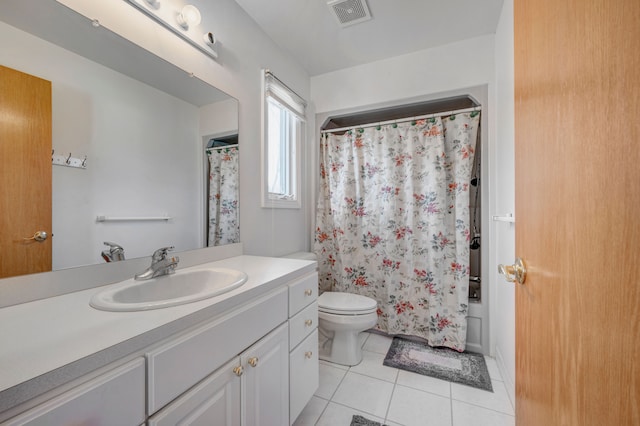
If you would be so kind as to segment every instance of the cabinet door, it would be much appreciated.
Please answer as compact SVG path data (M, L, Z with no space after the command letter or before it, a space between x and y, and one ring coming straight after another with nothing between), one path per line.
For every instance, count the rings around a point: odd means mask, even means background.
M297 348L290 353L290 420L292 424L295 421L318 388L319 384L318 338L318 332L316 328Z
M242 378L242 426L276 426L289 424L289 377L288 324L284 323L244 352L241 356L241 361L244 371Z
M209 426L213 425L226 426L240 426L240 420L241 380L238 374L239 370L233 370L240 366L239 358L236 357L189 391L150 418L148 424L150 426L171 426L176 425Z

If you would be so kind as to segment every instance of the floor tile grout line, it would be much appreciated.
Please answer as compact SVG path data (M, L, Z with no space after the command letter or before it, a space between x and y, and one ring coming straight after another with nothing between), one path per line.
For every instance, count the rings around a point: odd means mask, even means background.
M451 383L450 381L449 387L449 391L450 395L449 399L450 403L450 422L451 426L455 425L454 424L454 419L453 400L451 388Z
M379 377L373 376L359 372L355 371L351 371L349 370L348 372L362 376L378 380L382 381L386 383L394 383L395 385L395 381L392 381L394 382L388 380L382 379Z
M432 395L451 399L451 394L450 385L449 388L449 396L445 395L431 391L429 391L419 388L405 384L397 383L398 386L401 386L409 389L418 391L426 393Z
M329 403L331 403L353 410L378 418L381 418L378 416L374 413L350 406L340 402L333 401L329 401ZM327 406L328 408L328 403Z
M342 378L334 391L331 396L327 405L318 419L319 421L330 402L347 408L368 414L375 417L379 417L377 415L364 410L349 406L343 403L332 400L338 389L342 383L346 378L348 373L352 373L357 375L374 379L382 381L388 383L393 383L394 387L393 390L395 390L396 383L399 375L399 369L395 369L396 371L396 376L393 382L391 382L375 377L364 374L359 373L355 371L351 371L352 367L349 367ZM391 400L393 396L393 391L392 391L384 418L383 419L386 423L386 417L390 408Z
M314 426L316 426L319 422L323 415L327 409L331 401L317 396L314 393L314 396L325 401L327 401L327 403L322 410L318 418L314 423Z
M397 371L396 372L396 376L395 380L393 384L394 385L392 391L388 404L387 409L385 413L384 420L385 423L389 420L388 417L391 405L395 391L398 384L397 383L398 378L399 374L399 370Z
M491 411L501 414L510 416L515 417L515 414L507 413L503 411L497 410L493 408L490 408L486 406L459 399L451 397L451 400L469 405Z
M346 372L345 373L342 377L337 386L336 386L329 399L329 402L333 402L333 398L335 395L340 386L343 382L350 371L350 367L346 370L342 370Z

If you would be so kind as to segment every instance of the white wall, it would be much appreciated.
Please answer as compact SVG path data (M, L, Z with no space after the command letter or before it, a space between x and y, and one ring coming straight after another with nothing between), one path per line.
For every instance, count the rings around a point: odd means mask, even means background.
M234 134L238 132L238 108L236 99L229 99L207 105L200 108L200 135L205 136L226 136Z
M311 78L311 96L316 113L346 109L415 98L419 96L428 95L492 83L494 79L493 46L493 36L483 36L450 44L337 71L317 76Z
M494 36L490 35L470 39L450 44L316 76L311 78L311 96L317 116L315 134L319 134L320 126L330 116L462 95L472 95L483 107L481 127L482 153L481 181L483 195L481 229L489 231L493 192L490 190L493 161L490 154L494 151L495 128L490 119L494 114L495 101ZM470 304L469 317L484 319L481 326L474 327L474 336L470 336L470 342L483 342L470 344L469 349L489 354L491 350L490 339L489 300L489 270L495 267L490 264L489 248L492 244L486 232L481 245L482 255L481 265L483 286L482 304ZM314 143L316 156L319 143L316 136ZM314 177L317 172L313 166ZM316 159L312 164L318 164Z
M514 163L514 147L515 129L514 106L514 56L513 19L513 0L505 0L495 38L496 84L496 103L497 113L495 117L496 139L496 148L493 152L495 177L492 189L496 195L494 199L496 215L515 212ZM496 358L511 399L515 404L515 286L505 282L503 277L498 275L496 268L491 268L492 296L492 317L494 326L492 335ZM515 259L515 228L513 224L502 222L493 222L492 226L494 230L494 239L493 264L512 264Z
M194 0L189 2L198 7L202 13L202 27L214 33L219 42L219 61L213 61L149 19L121 0L106 0L102 2L89 2L85 0L61 0L66 4L85 15L99 20L101 24L216 87L239 100L240 172L240 205L241 239L246 254L277 255L308 249L309 243L306 208L294 210L276 209L264 209L260 207L261 131L260 127L261 69L268 68L304 99L309 99L309 76L299 64L276 46L234 0L220 0L214 1ZM309 114L309 123L313 123L313 116Z
M200 141L198 135L199 109L194 106L86 59L0 22L0 64L52 81L52 111L53 126L52 145L57 153L82 158L87 155L87 169L54 166L52 176L53 213L52 217L53 269L105 262L100 257L104 241L113 241L123 246L127 257L148 256L154 249L164 245L175 245L178 251L201 247L201 233L198 226L202 221L202 210L189 208L200 203L200 169L194 167ZM96 223L96 216L157 216L170 214L174 219L168 222L117 223Z

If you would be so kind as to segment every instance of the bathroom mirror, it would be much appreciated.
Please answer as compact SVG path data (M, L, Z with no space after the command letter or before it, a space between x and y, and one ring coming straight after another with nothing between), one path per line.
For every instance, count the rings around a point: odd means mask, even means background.
M52 165L52 218L53 270L105 262L101 255L106 240L123 246L126 259L149 256L157 248L170 245L178 252L207 246L207 157L205 149L211 139L238 140L238 104L237 100L145 50L52 0L3 0L0 4L0 65L52 81L53 157L60 155L84 161L87 168Z

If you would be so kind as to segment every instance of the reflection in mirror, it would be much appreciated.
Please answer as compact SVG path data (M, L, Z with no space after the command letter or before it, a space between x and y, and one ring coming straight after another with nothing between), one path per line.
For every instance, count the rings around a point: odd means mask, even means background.
M226 136L220 135L209 139L206 146L208 178L207 192L208 206L207 212L208 216L208 246L216 246L240 242L239 213L238 207L239 197L239 165L238 138L236 134Z
M50 81L52 96L52 142L49 148L62 155L86 160L86 168L53 167L50 189L52 194L52 237L45 244L52 244L53 270L104 262L103 251L111 252L104 241L123 247L125 259L148 256L158 247L174 245L179 252L207 246L210 232L209 179L207 145L212 137L236 137L235 152L237 158L238 108L236 100L102 27L95 27L86 19L53 0L5 0L0 5L0 65ZM218 243L230 242L228 228L239 234L237 196L234 207L235 223L224 225L224 237ZM9 230L21 237L35 233L31 228ZM225 214L232 203L227 198L220 210ZM235 180L227 174L223 182ZM238 165L231 169L237 174Z

